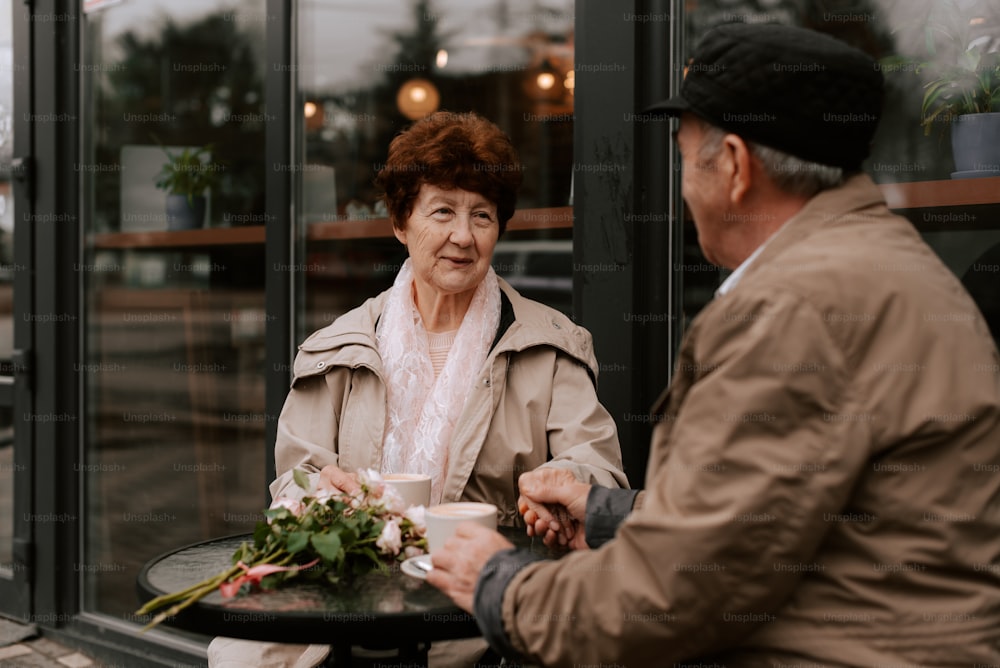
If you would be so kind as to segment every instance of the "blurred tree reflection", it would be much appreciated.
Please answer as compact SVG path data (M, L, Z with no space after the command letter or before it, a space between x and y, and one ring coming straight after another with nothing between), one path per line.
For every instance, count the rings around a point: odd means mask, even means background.
M439 109L456 112L475 111L491 119L510 135L519 150L526 173L518 207L563 205L568 201L572 171L572 93L564 93L561 121L532 121L541 114L538 90L532 88L536 68L546 61L546 51L556 45L570 55L563 68L572 71L572 28L572 4L562 11L549 8L551 29L541 29L538 18L545 12L537 7L532 21L518 23L507 10L507 3L498 2L497 10L489 15L490 29L476 33L474 40L458 29L441 29L443 15L433 0L399 0L407 9L402 26L384 33L385 46L367 57L360 53L366 79L365 85L337 88L304 87L302 94L311 107L305 120L306 162L334 166L338 201L342 212L347 201L374 210L379 193L372 186L373 175L384 161L388 146L395 134L412 122L396 105L400 88L417 78L431 83L440 95ZM304 68L309 66L311 53L300 54ZM446 66L438 62L438 53L447 52ZM554 117L551 101L544 112ZM472 62L462 60L472 53Z
M216 156L227 164L219 186L213 194L213 224L219 224L222 219L248 220L248 213L260 219L264 209L264 176L263 164L266 112L261 71L264 43L262 26L235 21L233 12L216 12L185 23L165 16L141 32L131 28L103 47L117 56L91 64L88 70L93 88L95 124L95 163L118 164L122 146L129 144L200 145L213 144ZM96 173L94 210L106 217L105 226L119 228L119 173Z

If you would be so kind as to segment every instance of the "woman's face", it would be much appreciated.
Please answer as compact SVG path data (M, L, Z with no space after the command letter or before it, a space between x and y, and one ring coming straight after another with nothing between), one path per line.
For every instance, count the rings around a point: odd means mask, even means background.
M471 299L472 294L486 275L499 234L499 225L496 206L480 194L459 189L447 190L431 184L423 184L414 203L412 211L403 228L393 228L396 236L409 250L419 301L423 295L439 298L443 296L455 296Z

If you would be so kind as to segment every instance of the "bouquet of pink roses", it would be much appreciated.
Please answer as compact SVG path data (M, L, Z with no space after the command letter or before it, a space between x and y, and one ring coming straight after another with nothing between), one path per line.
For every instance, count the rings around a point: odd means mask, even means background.
M307 492L303 499L277 498L263 514L265 519L256 525L253 544L244 541L232 556L233 566L184 590L154 598L137 611L137 615L157 614L142 630L149 629L217 590L227 599L255 588L273 589L290 580L299 579L336 583L342 579L374 570L386 570L388 562L424 554L426 547L423 505L408 507L375 470L358 471L360 491L353 494L312 490L307 475L296 469L293 473L296 484Z

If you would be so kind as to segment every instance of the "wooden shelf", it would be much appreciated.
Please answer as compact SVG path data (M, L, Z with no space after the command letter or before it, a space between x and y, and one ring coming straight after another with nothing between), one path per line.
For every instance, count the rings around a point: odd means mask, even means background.
M93 246L98 249L140 249L202 247L236 244L263 244L265 240L265 226L252 226L175 231L156 231L105 233L92 235ZM308 241L320 241L393 237L390 220L386 218L319 222L308 224L306 236ZM515 212L514 217L508 222L507 229L513 231L571 228L573 224L572 206L561 207L529 209Z
M920 227L941 228L950 226L945 212L956 207L967 207L971 225L958 220L956 227L972 228L997 227L994 210L1000 209L1000 177L879 184L890 208L906 215ZM204 247L238 244L263 244L265 240L265 226L251 226L175 231L157 231L106 233L92 235L93 246L98 249L142 249ZM317 222L307 225L306 239L311 242L392 237L391 222L386 218L371 219ZM518 210L506 228L512 231L523 231L573 228L573 210L571 206Z
M393 236L390 219L386 218L372 218L372 219L317 222L309 224L306 229L306 237L308 241L340 240L366 238L384 238Z
M1000 205L1000 177L985 178L925 181L889 184L879 184L890 209L935 208L980 205Z
M107 233L96 234L92 236L93 246L98 249L161 248L186 247L204 247L235 244L263 244L265 240L265 227L261 225L255 226L204 229L177 231L154 231Z
M897 213L909 219L919 231L924 233L993 230L1000 228L1000 177L914 182L880 185L889 207Z

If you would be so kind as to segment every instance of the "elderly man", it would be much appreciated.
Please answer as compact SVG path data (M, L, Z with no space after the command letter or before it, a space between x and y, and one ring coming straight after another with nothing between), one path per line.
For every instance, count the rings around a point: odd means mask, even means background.
M683 158L683 192L706 258L734 271L685 334L673 383L654 406L655 428L644 492L607 490L578 483L556 471L524 474L520 485L526 520L547 539L579 548L557 561L535 561L494 534L466 525L434 560L430 581L475 615L487 640L505 655L551 666L598 665L657 666L699 665L758 666L1000 666L1000 357L978 310L960 284L907 221L890 213L878 188L860 170L881 112L882 79L870 57L836 40L804 29L767 25L727 25L707 33L695 52L679 96L656 105L659 112L681 117L677 139Z

